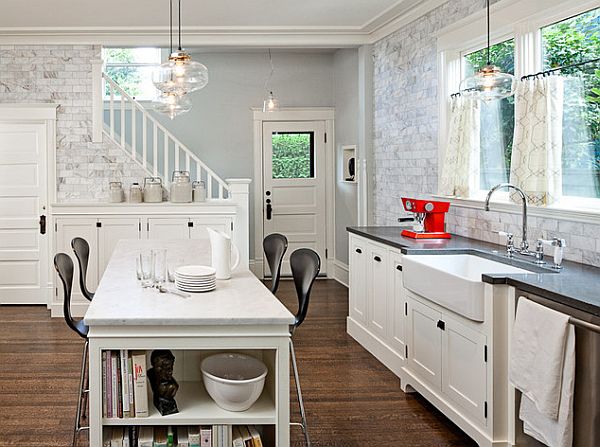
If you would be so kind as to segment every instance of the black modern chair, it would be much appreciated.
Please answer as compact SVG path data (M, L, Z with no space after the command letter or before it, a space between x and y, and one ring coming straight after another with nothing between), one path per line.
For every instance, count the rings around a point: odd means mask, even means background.
M76 321L71 314L71 298L74 266L70 257L64 253L58 253L54 258L54 265L63 285L64 303L63 308L64 318L68 326L81 337L85 340L82 357L76 418L73 435L72 446L76 446L77 436L81 431L89 429L89 426L81 426L80 423L82 416L82 406L84 408L87 395L89 391L86 384L86 362L89 348L88 337L89 327L84 324L83 320Z
M79 282L81 291L84 297L90 301L94 298L94 292L90 292L87 287L87 283L86 282L90 251L88 242L84 239L76 236L71 242L71 246L74 252L78 262L80 274L79 277Z
M271 291L274 295L279 287L282 260L288 247L288 240L284 235L277 233L273 233L264 238L263 243L263 247L271 273Z
M294 251L290 257L290 265L298 299L298 310L295 316L295 323L289 327L292 337L290 337L290 351L294 377L302 422L300 423L291 423L291 425L296 425L302 428L305 438L307 446L311 446L308 432L305 412L299 379L297 364L293 342L293 336L295 331L303 322L307 316L311 290L314 282L319 273L321 262L317 253L310 249L306 248L302 248Z

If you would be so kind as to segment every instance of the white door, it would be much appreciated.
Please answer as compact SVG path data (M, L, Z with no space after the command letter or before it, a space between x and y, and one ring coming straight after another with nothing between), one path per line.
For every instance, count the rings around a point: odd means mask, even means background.
M396 352L403 358L405 357L405 325L407 309L405 288L403 286L402 255L398 254L390 255L390 266L393 270L390 276L389 288L388 293L392 297L391 310L389 317L390 335L390 341Z
M179 218L149 218L147 224L147 239L190 239L190 229L191 221L186 217L181 217Z
M389 314L388 303L387 283L388 269L388 253L386 248L372 244L368 244L367 273L367 301L369 304L369 328L383 339L386 339L388 334L388 325L387 323Z
M140 239L140 219L136 218L101 218L98 236L98 278L101 279L112 254L119 240L124 239ZM90 253L90 256L94 256L94 253Z
M349 270L349 310L350 318L366 326L367 322L367 244L361 239L352 236L350 237Z
M24 124L0 123L0 304L47 304L49 296L48 277L48 233L43 227L43 219L47 216L46 139L46 124Z
M316 251L321 259L321 273L326 274L326 229L325 178L326 174L325 121L308 121L306 122L263 122L263 224L264 236L274 233L281 233L287 237L289 245L282 267L282 274L287 276L291 273L289 265L289 256L296 248L310 248ZM264 265L265 275L270 275L266 259Z

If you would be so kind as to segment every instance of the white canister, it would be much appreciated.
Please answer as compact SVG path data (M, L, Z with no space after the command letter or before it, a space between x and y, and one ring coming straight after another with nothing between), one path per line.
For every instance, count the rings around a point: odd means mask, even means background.
M144 200L143 199L142 189L138 182L134 182L130 187L129 200L130 203L140 203Z
M172 177L170 188L170 201L174 203L188 203L192 202L192 185L190 181L190 173L187 171L174 171Z
M206 189L204 181L194 181L192 187L193 198L193 202L204 202L206 199Z
M144 180L143 201L149 203L158 203L162 202L163 191L162 186L162 182L160 178L156 177L146 177Z
M120 182L110 182L109 185L109 202L112 203L120 203L123 201L124 193L122 187L122 183Z

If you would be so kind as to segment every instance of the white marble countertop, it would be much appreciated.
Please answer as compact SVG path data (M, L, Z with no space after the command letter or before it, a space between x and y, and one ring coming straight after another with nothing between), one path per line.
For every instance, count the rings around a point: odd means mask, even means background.
M284 325L293 323L294 317L266 287L248 270L234 272L231 279L217 281L217 287L213 292L190 294L189 299L170 294L160 293L154 289L145 289L140 286L136 278L136 255L142 251L154 248L166 248L168 260L176 260L185 264L210 265L210 244L208 240L184 240L172 241L150 240L120 240L117 245L84 318L85 323L91 326L100 325L139 326L152 325L156 326L173 325ZM174 284L167 285L174 288Z

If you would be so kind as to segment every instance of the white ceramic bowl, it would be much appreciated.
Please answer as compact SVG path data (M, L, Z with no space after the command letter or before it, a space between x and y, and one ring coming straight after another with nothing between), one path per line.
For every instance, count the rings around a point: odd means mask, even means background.
M235 353L221 353L207 357L202 361L201 368L204 384L208 393L218 406L229 411L244 411L250 408L261 395L268 370L263 362L251 356Z

